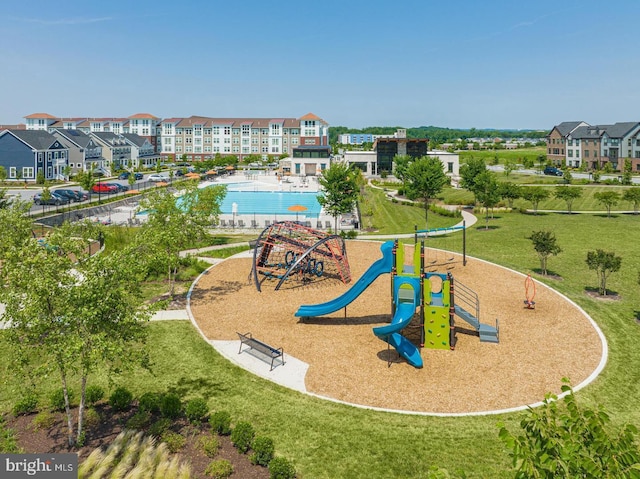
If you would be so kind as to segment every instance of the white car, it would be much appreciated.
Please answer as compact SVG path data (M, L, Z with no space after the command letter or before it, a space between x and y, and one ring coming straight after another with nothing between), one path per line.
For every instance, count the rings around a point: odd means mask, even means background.
M161 174L152 174L148 176L147 180L151 182L168 182L170 178Z

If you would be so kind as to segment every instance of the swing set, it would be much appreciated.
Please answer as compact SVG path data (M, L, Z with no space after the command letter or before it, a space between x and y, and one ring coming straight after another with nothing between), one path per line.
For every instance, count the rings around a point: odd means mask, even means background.
M535 309L535 301L534 301L536 294L536 286L534 281L529 273L526 278L524 283L525 287L525 298L524 303L526 309Z

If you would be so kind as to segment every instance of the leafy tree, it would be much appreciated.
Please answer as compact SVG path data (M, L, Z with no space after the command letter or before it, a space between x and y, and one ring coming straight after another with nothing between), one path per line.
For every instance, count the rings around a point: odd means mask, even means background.
M92 171L81 171L76 175L75 179L82 188L87 191L91 191L91 190L95 183L95 179L93 175Z
M394 176L403 183L403 189L406 189L406 177L407 171L409 167L413 160L412 156L406 155L396 155L393 160L394 168Z
M6 208L10 205L11 201L7 195L7 189L4 188L0 188L0 210Z
M130 188L131 189L132 189L136 181L134 172L131 172L127 179L128 184Z
M633 187L626 190L625 191L622 197L623 200L633 203L634 214L637 215L640 205L640 187Z
M495 173L488 171L484 171L475 177L474 192L476 199L485 209L485 229L489 228L488 224L489 218L489 209L497 205L501 198L498 184Z
M0 235L0 270L3 263L2 259L15 255L18 248L28 239L33 237L32 226L32 220L28 214L32 204L26 201L17 200L12 202L5 208L0 208L0 231L3 231Z
M572 209L572 204L574 200L580 198L583 192L582 188L576 187L564 186L560 186L555 188L554 196L557 198L565 201L567 205L567 213L571 215Z
M507 200L509 208L513 208L513 204L515 200L521 198L523 193L522 187L517 184L512 182L507 181L499 183L499 193L502 198Z
M141 300L139 281L141 266L138 253L127 248L104 255L89 256L88 237L95 236L97 227L85 222L82 228L67 224L53 231L44 247L31 237L15 249L17 253L5 259L3 271L4 288L0 291L0 298L6 307L5 316L12 322L8 334L20 364L35 368L41 375L57 372L63 390L69 446L82 441L85 396L88 377L101 365L106 365L111 374L129 368L139 361L146 365L148 361L144 348L139 348L145 338L144 322L149 318L150 311ZM81 393L76 433L70 409L70 391L77 376Z
M507 158L505 161L504 168L504 175L508 177L509 177L512 172L516 170L518 166L515 160L511 158Z
M563 179L566 184L571 184L572 180L573 180L573 176L569 168L565 168L563 171Z
M614 191L604 191L600 192L594 193L594 197L600 204L604 205L607 210L607 216L610 217L611 215L611 208L616 205L617 205L620 200L620 194Z
M541 271L543 275L547 275L547 261L550 256L555 256L562 251L557 242L554 232L541 230L539 231L535 231L527 238L532 241L534 249L538 255L540 261Z
M597 274L599 287L598 285L600 295L607 295L606 282L611 273L616 272L620 269L622 258L614 253L616 252L607 252L601 249L597 249L596 251L589 251L587 254L586 262L590 270L595 270Z
M480 158L476 159L471 157L465 164L460 167L461 186L466 189L470 191L475 193L474 189L476 177L487 170L485 160Z
M593 182L595 183L599 183L600 181L601 176L601 172L598 170L594 170L592 173Z
M5 167L0 165L0 182L4 183L7 179L8 176L7 171Z
M50 200L51 200L52 196L50 189L48 187L44 187L41 193L41 200L43 216L44 216L46 206Z
M174 293L175 280L180 262L180 257L179 253L195 240L207 237L207 228L213 223L217 222L220 212L220 206L226 194L226 188L223 184L199 189L196 181L188 181L179 200L176 199L172 192L164 188L156 189L145 196L140 203L141 207L149 211L148 219L143 225L136 238L138 243L144 251L148 253L146 257L151 264L158 264L167 268L167 274L171 297Z
M534 215L537 215L538 206L540 201L542 201L546 199L550 196L550 192L548 190L538 186L534 187L530 187L524 188L522 196L524 199L531 202L534 210Z
M625 185L631 185L632 183L632 163L630 159L625 159L623 160L624 162L622 178L622 184Z
M425 222L428 228L428 212L431 200L449 183L449 179L444 172L442 163L438 157L426 156L418 159L410 164L406 172L407 187L410 198L420 198L423 200L425 212Z
M504 425L500 424L499 438L512 451L510 454L516 471L515 479L590 478L594 479L617 478L637 478L640 470L640 453L636 441L637 430L634 425L625 424L619 432L612 429L609 416L602 407L588 408L579 404L569 384L563 384L562 391L567 394L560 403L555 395L547 394L542 406L537 408L529 408L520 421L521 431L511 433Z
M318 180L323 189L323 194L318 197L318 201L324 208L330 216L334 217L335 227L334 231L337 231L338 218L340 214L351 212L355 205L358 193L357 177L360 172L350 168L348 164L335 162L331 164L329 168L325 169Z
M544 154L540 154L537 158L537 162L539 163L539 167L541 172L548 161L547 156Z

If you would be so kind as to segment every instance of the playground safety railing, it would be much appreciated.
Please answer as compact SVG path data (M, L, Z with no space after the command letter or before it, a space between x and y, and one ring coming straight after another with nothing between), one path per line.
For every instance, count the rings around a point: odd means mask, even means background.
M469 312L474 312L475 319L480 320L480 305L479 298L476 292L459 281L457 279L454 284L455 292L455 302L463 305L463 308Z

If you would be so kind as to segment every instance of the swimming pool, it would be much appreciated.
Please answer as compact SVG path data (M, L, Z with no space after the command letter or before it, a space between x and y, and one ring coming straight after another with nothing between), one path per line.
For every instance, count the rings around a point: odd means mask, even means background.
M299 212L302 215L319 215L321 211L321 206L317 198L318 194L310 192L237 191L229 188L221 207L222 214L230 214L235 213L239 215L260 214L272 215L279 214L293 214L287 209L294 205L299 205L304 206L307 210ZM237 206L234 210L234 202Z

